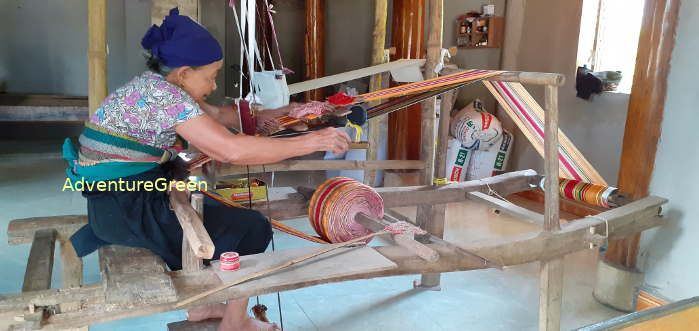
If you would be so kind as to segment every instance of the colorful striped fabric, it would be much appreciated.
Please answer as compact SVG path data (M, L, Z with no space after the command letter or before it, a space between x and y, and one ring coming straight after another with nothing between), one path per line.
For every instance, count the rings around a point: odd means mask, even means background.
M270 219L271 224L273 228L285 233L313 242L324 244L328 244L329 242L319 237L310 235L295 229L280 222L276 220ZM203 194L211 198L224 204L232 207L241 208L247 208L239 204L232 201L228 200L217 194L213 192L209 191L202 191Z
M83 166L89 166L109 162L151 162L162 163L170 159L171 152L147 145L134 138L111 131L90 123L85 123L85 127L83 132L79 138L80 146L78 163Z
M363 94L358 96L355 102L364 102L380 100L388 98L423 92L444 86L462 83L482 80L502 73L502 71L484 70L466 70L466 71L418 82L406 84Z
M482 81L489 90L542 157L544 156L544 111L524 87L519 83L492 81ZM607 186L606 182L596 170L580 152L559 128L559 159L560 167L559 172L560 176L584 182Z

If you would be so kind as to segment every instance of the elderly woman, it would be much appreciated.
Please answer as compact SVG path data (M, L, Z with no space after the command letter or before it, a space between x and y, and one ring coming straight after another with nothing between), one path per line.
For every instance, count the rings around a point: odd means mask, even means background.
M173 179L177 134L215 160L240 165L266 164L318 151L342 153L348 149L350 138L342 132L334 129L325 129L300 137L275 139L232 134L226 127L240 127L236 109L215 107L205 103L205 98L217 88L215 79L222 66L222 50L216 40L200 25L173 9L160 27L153 25L142 39L142 46L152 55L147 64L150 69L119 88L106 98L90 119L79 139L79 150L75 149L69 139L64 145L64 155L69 162L68 175L72 180L97 181L122 181L127 183ZM81 258L104 245L112 244L146 248L159 255L173 271L181 268L182 230L170 206L167 192L146 189L142 186L124 191L82 191L88 202L88 223L70 238ZM273 233L269 221L256 211L227 207L213 200L205 200L205 226L215 245L215 258L225 251L237 251L240 255L262 253L267 247ZM254 320L247 315L247 298L223 304L192 309L187 313L190 320L222 317L221 330L275 329L275 325ZM284 113L284 108L267 112L276 115ZM260 123L270 123L262 117Z

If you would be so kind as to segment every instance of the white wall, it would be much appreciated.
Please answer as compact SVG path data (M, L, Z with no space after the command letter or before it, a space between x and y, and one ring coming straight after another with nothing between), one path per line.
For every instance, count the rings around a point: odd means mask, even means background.
M656 157L655 166L651 184L651 194L668 198L670 202L664 208L668 224L653 231L648 231L643 234L641 247L642 265L646 272L646 284L650 291L673 301L699 295L699 287L697 283L699 276L699 265L697 257L699 250L699 191L696 186L699 182L699 155L696 144L699 139L699 131L697 127L699 120L699 88L696 83L699 72L696 60L699 49L699 38L697 34L699 27L699 1L682 1L676 41L671 63L661 136Z
M73 95L87 95L87 2L83 0L64 0L60 1L26 0L19 1L3 0L0 3L0 26L2 45L0 55L0 81L4 77L7 92L22 93L39 93ZM140 39L149 25L149 0L121 0L119 1L108 1L109 89L114 89L144 68L143 59L140 55Z
M605 179L613 186L617 180L621 148L628 104L628 94L605 93L595 96L592 102L576 98L575 83L576 60L582 0L510 0L507 16L506 29L506 42L503 54L503 69L510 70L541 72L555 72L564 74L568 81L559 90L560 127ZM523 135L517 134L511 166L512 170L532 168L539 171L543 171L543 161ZM543 88L527 87L539 103L543 105ZM499 117L509 128L513 124L507 120L506 116L503 112Z
M456 46L456 21L457 17L470 11L480 11L483 4L494 4L496 9L495 15L500 16L505 16L505 0L444 0L444 30L443 47L449 47ZM501 61L501 48L493 49L471 49L459 48L456 56L451 59L452 63L457 64L460 68L473 69L500 69ZM482 84L473 84L460 89L457 100L456 106L464 106L469 102L476 98L480 98L485 104L487 110L494 112L496 108L496 101Z

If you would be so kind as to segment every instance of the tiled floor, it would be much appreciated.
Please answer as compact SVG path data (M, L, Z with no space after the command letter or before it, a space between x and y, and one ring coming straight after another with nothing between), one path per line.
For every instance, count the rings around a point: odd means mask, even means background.
M507 268L503 271L487 270L442 274L442 291L425 291L412 289L412 280L418 276L401 276L323 285L281 293L281 300L284 328L289 330L534 330L537 326L538 300L538 263ZM32 150L32 153L18 153L13 143L0 143L5 154L0 154L0 228L6 228L9 220L27 217L85 213L85 202L79 193L60 192L64 181L64 163L55 152L59 150L59 140L22 145L21 151ZM566 273L564 294L562 328L566 330L610 318L621 314L594 301L591 295L597 255L591 251L584 251L566 257ZM531 225L494 214L487 208L471 203L449 205L447 221L447 239L457 244L533 230ZM0 293L20 292L29 246L7 246L6 231L0 231ZM165 330L166 323L185 319L182 311L92 325L91 330ZM275 236L275 248L280 249L308 245L305 241L278 232ZM85 282L98 282L99 276L96 255L85 258ZM277 295L267 295L259 298L269 309L269 317L279 324ZM292 220L288 223L310 232L307 220ZM54 284L60 284L60 272L54 272ZM279 176L278 182L295 180ZM402 210L407 216L415 212L409 209ZM60 262L57 258L55 266L60 268Z

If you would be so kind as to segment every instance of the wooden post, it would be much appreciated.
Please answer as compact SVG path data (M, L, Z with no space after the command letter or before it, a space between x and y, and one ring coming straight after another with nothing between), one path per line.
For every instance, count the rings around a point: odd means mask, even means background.
M657 146L660 136L667 89L667 79L670 68L670 62L675 42L675 33L679 14L680 0L648 0L645 4L644 14L641 29L633 85L630 97L622 148L618 180L619 189L630 194L632 199L638 199L648 196L656 156ZM628 238L609 242L606 257L609 261L631 268L635 268L641 234L636 234Z
M420 159L426 164L421 174L423 184L432 186L435 173L435 126L437 97L430 99L422 104L421 142ZM429 7L430 16L429 25L429 32L427 44L427 59L425 67L425 79L435 78L438 74L433 71L440 60L443 36L443 0L429 0ZM418 226L424 229L434 236L443 238L446 207L445 203L438 205L422 205L418 206L416 219ZM440 281L440 274L423 274L418 286L437 289ZM439 139L447 139L446 136Z
M44 229L35 232L27 264L22 288L22 292L45 290L51 288L51 282L53 266L55 242L58 233L52 229Z
M545 119L545 175L547 180L545 184L545 197L544 234L550 234L561 230L559 215L559 197L557 181L559 169L558 150L558 87L549 85L545 87L545 106L546 110ZM539 331L555 331L560 329L560 319L562 299L563 275L563 257L541 261L539 319Z
M382 64L386 61L385 52L385 47L388 0L375 0L374 22L372 56L372 65ZM378 160L378 152L380 145L380 136L381 128L387 125L387 116L381 116L377 118L370 119L368 123L368 137L369 147L367 151L367 160ZM370 82L370 92L382 89L383 76L386 74L378 74L371 77ZM376 176L376 170L367 170L364 174L364 183L371 186L375 186Z
M392 46L396 48L396 52L392 59L414 59L423 58L424 50L424 36L425 0L392 0ZM394 112L388 115L388 139L390 143L387 149L389 159L420 160L420 149L421 143L420 138L421 122L421 104L415 104L398 112Z
M203 260L195 255L195 253L186 237L183 236L182 245L182 268L184 272L196 272L204 269ZM201 193L193 193L190 198L192 207L197 213L202 220L204 220L204 195Z
M315 79L325 76L325 61L324 63L325 54L324 50L325 44L324 34L325 36L324 20L325 0L306 0L306 21L305 44L305 80ZM307 101L316 100L322 100L324 96L322 89L316 89L305 93L305 97Z
M107 46L106 42L107 22L107 5L106 0L88 0L88 27L89 31L88 54L88 94L89 112L90 116L94 114L96 110L107 95Z
M77 288L83 285L83 263L82 258L78 257L72 244L67 238L60 238L60 249L62 269L62 289ZM62 312L74 311L80 308L80 302L69 302L59 305ZM88 331L89 327L87 326L71 329L63 331Z

